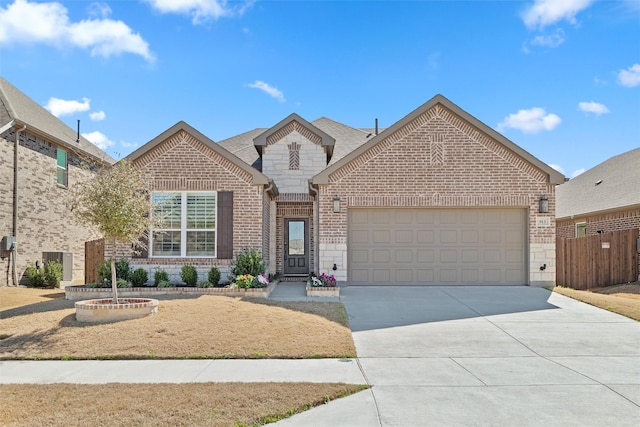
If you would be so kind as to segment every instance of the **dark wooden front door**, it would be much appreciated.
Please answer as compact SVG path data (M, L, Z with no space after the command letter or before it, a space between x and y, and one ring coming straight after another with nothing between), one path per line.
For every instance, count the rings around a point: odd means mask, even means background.
M296 274L305 275L309 273L309 241L308 236L309 234L308 219L284 219L284 274Z

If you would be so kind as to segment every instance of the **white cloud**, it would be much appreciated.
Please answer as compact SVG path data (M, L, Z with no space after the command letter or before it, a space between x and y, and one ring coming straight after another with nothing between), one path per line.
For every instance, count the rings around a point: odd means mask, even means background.
M16 0L5 8L0 7L0 45L27 44L46 44L59 48L70 46L90 49L91 55L107 57L124 53L138 54L150 62L154 59L147 42L123 22L102 17L75 22L70 22L67 9L61 4L57 2L31 3L27 0ZM91 14L108 14L112 11L105 5L97 5L98 11Z
M582 168L575 171L571 174L571 178L574 178L581 174L585 172L585 170L586 169Z
M51 97L48 102L44 108L48 110L52 114L57 117L74 114L74 113L79 112L88 111L90 108L90 99L86 98L82 98L82 102L74 100L65 100L53 97Z
M564 174L564 171L562 167L556 164L549 164L550 167L559 172L562 174Z
M609 113L608 108L604 105L596 102L590 101L592 102L580 102L578 105L580 110L584 112L591 113L598 115Z
M109 140L107 136L98 131L87 133L83 133L82 136L91 142L95 145L102 150L105 150L110 147L114 145L113 141Z
M555 48L561 45L564 41L564 32L559 28L555 33L548 35L538 35L531 41L531 45L536 46L541 46Z
M547 114L544 108L535 107L527 110L519 110L516 114L511 114L505 118L502 122L498 124L498 130L502 131L507 128L511 128L520 130L525 133L536 133L544 130L549 131L557 127L561 122L561 117L551 113Z
M583 10L587 8L592 4L594 0L534 0L534 2L527 7L521 15L521 17L526 26L531 29L536 28L542 28L556 23L560 21L565 20L572 24L576 24L576 15Z
M105 112L101 110L102 111L88 113L91 120L96 121L101 121L105 119L107 117L106 116Z
M284 94L278 89L260 80L256 80L253 84L248 84L248 87L258 89L264 92L270 96L276 99L281 103L285 102Z
M640 64L635 64L624 70L620 70L618 77L618 82L622 85L628 87L635 87L640 85Z
M153 8L162 13L174 13L186 15L191 15L193 24L200 24L208 20L243 14L248 8L252 6L255 0L244 1L239 4L230 5L226 0L145 0Z

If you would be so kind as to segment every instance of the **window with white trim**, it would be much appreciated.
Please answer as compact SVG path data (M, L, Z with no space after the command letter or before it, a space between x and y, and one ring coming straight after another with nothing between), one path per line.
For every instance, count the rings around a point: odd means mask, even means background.
M150 249L150 256L155 257L216 257L217 205L217 192L164 192L152 194L152 200L157 207L154 213L161 220L162 226L151 230Z
M576 237L585 237L587 233L587 226L586 222L582 222L584 223L576 223L575 228L576 226Z

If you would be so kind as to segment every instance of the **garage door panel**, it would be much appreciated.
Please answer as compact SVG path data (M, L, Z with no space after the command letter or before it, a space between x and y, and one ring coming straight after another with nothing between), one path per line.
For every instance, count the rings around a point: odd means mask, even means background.
M457 209L428 208L404 209L400 208L368 209L349 209L348 251L348 278L351 283L404 284L474 284L526 284L526 232L528 225L525 209L481 209L477 208Z
M395 243L400 244L412 244L413 240L414 232L410 230L397 230L395 234Z

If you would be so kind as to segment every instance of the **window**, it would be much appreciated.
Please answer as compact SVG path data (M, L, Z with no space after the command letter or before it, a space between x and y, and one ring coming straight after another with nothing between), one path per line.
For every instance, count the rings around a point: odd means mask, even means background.
M585 237L587 233L587 224L585 223L577 223L576 226L576 237Z
M152 193L153 202L159 206L154 213L162 220L162 227L152 230L150 246L152 257L216 257L217 192L171 192L169 193Z
M66 187L68 184L68 173L67 152L59 148L57 150L57 165L56 169L57 179L57 184Z

